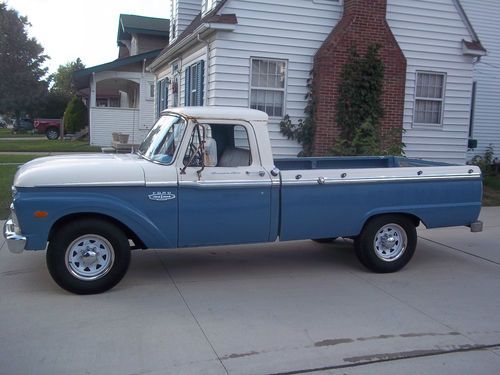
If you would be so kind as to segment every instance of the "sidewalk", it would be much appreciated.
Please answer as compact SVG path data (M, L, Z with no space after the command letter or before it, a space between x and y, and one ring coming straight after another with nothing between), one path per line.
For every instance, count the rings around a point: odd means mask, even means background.
M71 295L58 288L50 278L46 269L43 252L10 254L4 247L0 252L0 373L73 374L282 374L500 374L500 207L482 209L485 231L471 234L467 227L433 230L419 229L419 244L414 258L405 269L395 274L383 275L370 273L361 267L353 255L351 242L340 240L333 245L321 245L311 241L217 248L135 251L129 272L121 283L108 293L91 296Z

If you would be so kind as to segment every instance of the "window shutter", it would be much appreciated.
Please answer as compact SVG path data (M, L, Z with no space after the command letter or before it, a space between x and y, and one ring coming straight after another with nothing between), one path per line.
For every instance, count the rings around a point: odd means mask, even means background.
M190 69L188 66L185 70L185 77L184 92L185 96L184 105L187 106L191 105L190 100L189 102L191 88L190 87Z
M196 105L201 106L203 106L204 88L204 62L203 60L198 63L196 68L197 70L197 80L196 85L197 83L196 94Z
M157 116L158 118L161 111L161 81L157 81L156 94L156 102Z
M169 80L165 79L164 90L164 108L162 109L167 109L168 107L168 88L169 86L168 81Z

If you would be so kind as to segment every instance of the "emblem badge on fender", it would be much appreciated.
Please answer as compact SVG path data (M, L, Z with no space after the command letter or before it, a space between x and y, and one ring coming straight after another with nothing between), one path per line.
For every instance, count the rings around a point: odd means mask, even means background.
M166 201L171 200L176 198L176 196L170 192L153 192L153 193L148 195L148 197L150 200L157 201Z

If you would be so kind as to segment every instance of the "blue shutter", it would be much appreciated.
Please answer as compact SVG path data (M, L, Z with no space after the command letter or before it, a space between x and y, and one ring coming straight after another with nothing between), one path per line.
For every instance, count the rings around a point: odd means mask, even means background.
M196 85L197 83L196 94L196 105L201 106L203 106L204 88L204 62L203 60L198 63L196 67L197 73L197 80Z
M161 111L161 81L157 81L156 94L156 104L157 116L158 118Z
M184 104L185 106L189 106L191 104L189 99L190 97L190 69L188 66L185 71L185 82L184 86L185 100Z
M166 79L163 81L165 82L164 89L164 104L163 102L164 108L162 109L167 109L168 107L168 89L169 85L168 84L168 80Z

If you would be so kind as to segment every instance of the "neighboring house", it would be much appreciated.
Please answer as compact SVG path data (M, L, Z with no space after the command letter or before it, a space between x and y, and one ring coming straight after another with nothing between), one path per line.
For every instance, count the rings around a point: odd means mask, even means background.
M117 132L129 134L129 144L139 144L152 126L155 120L154 111L154 75L144 68L159 55L162 48L168 43L169 27L169 20L131 15L121 14L119 20L117 42L119 49L119 56L117 60L75 72L73 79L74 84L86 102L89 109L90 144L100 146L110 146L112 141L112 133Z
M498 0L484 0L480 1L466 0L460 0L467 15L488 52L487 56L482 57L475 65L474 74L474 83L473 110L471 121L470 137L478 142L477 148L469 151L468 155L471 159L475 154L484 155L486 149L491 143L494 148L496 157L500 158L500 4Z
M426 1L396 0L277 0L271 2L259 0L172 0L170 43L148 67L155 75L161 94L157 96L157 108L167 102L168 106L223 105L257 108L270 115L269 129L274 155L279 156L295 156L302 149L297 143L286 139L280 132L279 123L286 113L295 122L304 116L306 85L312 69L314 71L317 104L315 154L324 155L330 151L339 132L335 119L335 104L339 72L353 44L362 52L372 43L379 43L386 70L383 101L385 109L382 129L405 127L403 138L408 156L463 163L466 157L473 76L473 62L485 51L456 0L432 0Z

